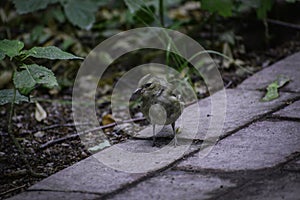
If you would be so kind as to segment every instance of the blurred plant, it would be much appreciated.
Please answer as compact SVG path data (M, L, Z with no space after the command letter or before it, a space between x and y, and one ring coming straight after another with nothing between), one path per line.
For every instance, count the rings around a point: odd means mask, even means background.
M13 69L13 73L12 77L13 81L13 89L8 89L0 90L0 105L2 105L10 103L10 106L8 122L8 133L18 150L30 174L37 176L40 176L40 174L35 173L32 169L27 160L24 152L21 146L15 136L13 132L12 125L12 120L14 113L15 104L23 102L30 102L29 96L32 91L36 88L40 86L48 88L52 88L58 86L58 84L53 72L46 67L35 64L29 57L43 59L48 59L52 60L57 59L65 60L72 59L82 59L69 53L65 52L54 46L40 47L34 47L28 50L23 50L24 46L23 42L15 40L9 40L5 39L0 41L0 60L6 59L4 57L9 57L11 66Z
M47 8L47 6L58 3L60 4L64 11L64 14L68 20L70 22L74 25L79 27L83 29L90 29L95 21L95 17L96 13L99 7L105 5L109 3L109 0L83 0L85 1L77 0L42 0L44 1L38 0L26 0L28 1L20 0L11 0L14 4L19 14L24 14ZM58 20L63 21L64 17L62 13L58 11L56 16Z
M201 8L210 12L211 13L216 13L221 16L226 17L230 17L234 15L237 15L249 10L254 9L256 10L257 16L259 19L263 19L267 17L267 12L271 10L273 4L273 0L221 0L223 1L217 0L199 0L201 3Z

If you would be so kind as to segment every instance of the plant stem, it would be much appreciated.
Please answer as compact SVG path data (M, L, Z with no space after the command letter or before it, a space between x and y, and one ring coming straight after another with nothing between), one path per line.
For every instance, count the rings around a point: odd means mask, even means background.
M13 95L13 99L11 103L9 118L8 127L8 131L9 135L11 138L14 144L17 148L19 152L21 155L21 157L24 162L26 166L30 171L32 170L27 160L24 152L20 144L17 140L15 136L14 135L12 128L12 120L14 113L14 104L16 97L16 90L14 87L13 91L14 91Z
M265 42L268 48L269 45L270 37L269 31L269 28L268 24L267 19L263 19L263 23L265 28Z
M45 175L34 172L29 163L27 159L23 149L18 141L14 135L12 125L12 119L14 114L15 108L16 93L16 89L14 86L13 91L14 91L13 95L13 98L11 103L9 116L8 127L8 133L13 142L17 149L20 154L21 158L25 164L26 167L29 172L32 176L41 177L45 177Z
M159 0L159 14L161 26L164 28L165 27L164 20L164 4L163 0Z

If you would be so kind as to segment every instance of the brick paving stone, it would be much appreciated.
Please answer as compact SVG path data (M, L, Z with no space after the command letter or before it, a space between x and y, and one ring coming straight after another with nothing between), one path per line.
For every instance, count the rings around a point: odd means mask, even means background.
M27 191L29 192L24 192L11 198L8 199L11 200L22 200L26 199L31 200L71 200L69 199L76 200L85 200L98 199L101 197L100 195L83 193L75 192L62 192L42 191Z
M152 140L133 140L129 141L115 145L100 152L94 156L106 165L118 170L133 173L146 173L150 172L164 168L171 164L175 161L181 158L185 155L195 150L198 150L201 144L191 144L191 141L186 141L184 144L182 140L179 146L174 147L174 143L170 143L167 145L168 141L156 141L157 146L152 147Z
M226 117L222 135L237 129L271 111L287 103L289 98L290 99L300 95L288 93L281 93L280 98L274 100L269 102L261 102L260 100L264 94L263 92L234 89L226 89L227 102L227 106ZM211 108L210 97L202 100L197 104L194 104L186 108L185 111L188 112L185 116L184 124L180 134L178 134L178 138L182 138L197 139L203 140L205 137L210 123L211 113ZM149 127L138 133L135 137L140 138L147 138L152 137L152 129L153 128ZM165 127L157 137L166 136L172 136L172 131L170 126ZM193 138L189 133L196 129L199 123L198 134ZM198 105L200 109L200 118L199 120L195 117L196 113L194 110L198 109ZM179 125L182 122L178 122Z
M110 198L111 199L121 200L122 199L128 199L132 200L137 199L137 200L141 199L145 200L149 199L164 199L188 199L193 200L206 199L212 197L216 193L221 192L231 187L235 187L235 183L225 179L221 179L217 177L192 173L188 172L176 171L169 171L158 176L147 180L141 183L135 187L124 191L124 192Z
M121 187L138 179L144 175L142 174L133 174L117 171L106 166L101 163L93 157L90 157L86 159L79 162L74 165L63 170L53 175L30 187L29 190L41 190L64 191L77 191L84 192L97 193L101 194L110 192Z
M179 169L189 169L193 170L210 169L226 171L241 170L252 170L270 167L272 167L286 160L286 157L295 152L300 151L300 122L280 121L273 122L271 121L263 121L255 123L220 141L205 158L200 159L198 153L180 163L178 166Z
M158 150L167 145L171 145L173 148L174 150L173 144L170 140L156 141L156 146L152 146L153 143L152 140L129 140L129 141L122 143L117 144L116 146L120 147L122 150L137 153L150 153ZM190 145L190 141L186 141L186 143L182 143L182 145L189 145L188 148L187 153L188 153L197 149L201 145L195 144Z
M300 101L297 101L295 102L281 110L278 111L273 114L281 117L300 118Z
M300 196L300 173L285 173L281 175L273 175L262 180L253 182L244 186L244 187L224 195L217 200L225 200L229 199L242 200L281 200L285 199L290 200L299 200Z
M254 90L261 89L265 89L268 85L269 84L275 80L278 75L284 75L290 78L291 82L286 85L282 88L281 87L280 91L285 91L300 92L300 78L299 80L300 74L300 52L299 52L282 60L278 62L277 62L271 66L266 68L247 79L241 84L236 88L245 89L256 89Z

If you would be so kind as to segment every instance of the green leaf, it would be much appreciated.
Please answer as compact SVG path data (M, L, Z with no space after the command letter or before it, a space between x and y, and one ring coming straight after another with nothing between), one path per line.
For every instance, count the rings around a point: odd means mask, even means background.
M20 50L23 49L24 45L24 43L20 41L16 40L9 40L5 39L0 41L0 51L2 55L2 57L0 54L0 57L4 58L3 55L3 54L9 56L11 58L12 58L20 54Z
M268 85L267 89L267 93L266 94L263 98L262 101L270 101L275 99L279 97L278 89L278 85L277 82L278 81L274 82Z
M5 90L0 90L0 105L5 105L3 104L11 103L13 100L14 90L12 89L3 89ZM28 97L21 95L17 90L16 93L15 103L18 104L21 102L29 102L29 101Z
M46 8L49 5L47 4L52 4L57 2L60 0L12 0L19 14L23 14L31 12L42 9Z
M31 49L26 51L22 51L23 54L29 57L29 56L37 58L54 59L83 59L80 57L78 57L66 52L65 52L58 48L54 46L49 46L47 47L34 47Z
M98 9L98 3L94 1L88 0L83 0L85 1L79 0L70 0L63 4L63 5L65 13L69 21L74 25L78 26L83 29L89 30L92 26L95 21L95 14Z
M267 15L267 12L271 10L273 4L273 0L260 0L260 5L261 6L257 7L256 13L257 11L257 17L260 19L265 19Z
M22 66L23 71L19 71L15 73L13 77L13 81L15 86L20 92L20 93L24 95L28 95L33 89L39 85L41 85L48 88L52 88L58 85L57 81L52 71L50 70L45 67L34 64L30 65L28 65Z
M275 81L268 85L267 89L267 93L266 94L262 99L262 101L270 101L278 98L279 96L279 94L278 89L282 87L291 80L287 77L282 75L278 77Z
M224 17L227 17L232 16L233 2L233 0L201 0L201 8L204 8L202 9L207 10L212 13L216 13L215 12Z

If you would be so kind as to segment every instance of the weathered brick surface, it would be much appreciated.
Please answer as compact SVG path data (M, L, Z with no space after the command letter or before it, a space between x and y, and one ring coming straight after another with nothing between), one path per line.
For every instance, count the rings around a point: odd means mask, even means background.
M22 193L11 198L9 199L12 200L22 200L26 199L31 200L71 200L69 199L76 200L85 200L98 199L102 197L100 195L92 194L77 192L62 192L42 191L28 191L23 193Z
M291 81L287 85L280 89L280 91L285 91L300 92L300 78L299 80L300 74L300 52L299 52L280 61L276 63L271 66L266 68L247 79L240 85L239 84L238 88L243 89L265 89L268 85L269 84L275 80L277 76L282 75L287 76Z
M244 187L238 189L221 196L220 200L234 199L237 200L281 200L285 199L290 200L299 200L300 194L300 173L285 173L283 174L275 174L264 178L258 181L252 182L249 184L244 185Z
M252 170L276 166L279 163L284 162L289 155L300 150L300 122L278 121L273 122L271 121L263 121L255 123L220 141L207 156L200 160L198 153L179 164L178 168L199 170L204 169L212 169L225 171L242 170Z
M97 193L101 194L110 192L138 179L144 175L142 174L133 174L117 171L106 166L101 163L96 159L92 157L90 157L78 163L55 174L45 179L29 188L29 190L42 190L65 191L75 191Z
M300 101L297 101L295 102L281 110L278 110L280 111L274 113L274 115L283 117L298 118L300 119Z
M176 171L170 171L170 172L159 174L159 176L152 178L141 183L135 187L117 195L110 199L119 199L117 200L126 199L136 200L143 199L147 200L154 199L162 200L169 199L189 199L193 200L206 199L213 196L214 192L221 192L231 187L235 187L235 183L231 182L230 180L222 179L213 176L196 174L195 173Z

